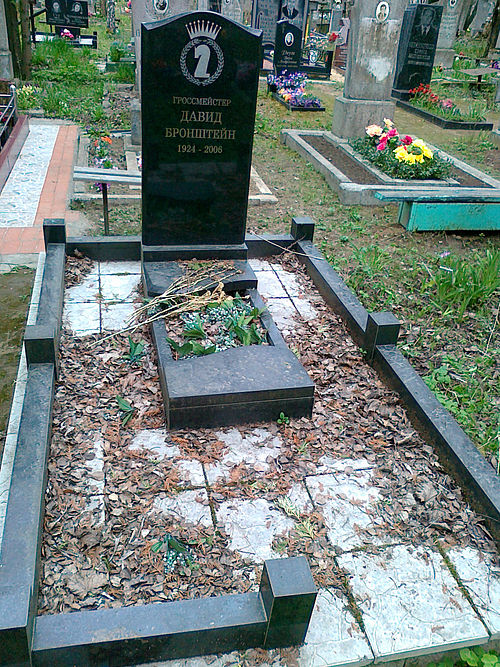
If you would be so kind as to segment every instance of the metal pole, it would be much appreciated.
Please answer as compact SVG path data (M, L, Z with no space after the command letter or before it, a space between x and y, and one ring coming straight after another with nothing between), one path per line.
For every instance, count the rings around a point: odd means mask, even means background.
M108 183L101 183L102 189L103 206L104 226L104 233L106 236L109 235L109 221L108 198Z

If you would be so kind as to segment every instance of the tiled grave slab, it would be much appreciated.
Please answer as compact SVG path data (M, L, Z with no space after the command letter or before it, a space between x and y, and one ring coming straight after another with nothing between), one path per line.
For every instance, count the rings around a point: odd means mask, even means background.
M274 459L278 457L281 451L282 442L280 437L263 428L253 429L250 433L243 435L238 429L234 428L226 431L219 431L214 435L228 447L215 465L204 465L209 484L221 479L228 479L233 468L242 463L249 467L258 474L265 472L270 468L269 458Z
M484 643L488 640L488 633L465 598L440 555L424 547L395 546L383 549L375 553L359 552L344 554L338 558L339 565L347 571L356 601L361 611L367 635L377 662L382 662L388 658L399 659Z
M318 594L313 613L306 637L306 641L299 651L299 663L301 667L330 667L344 665L356 665L360 667L373 661L373 655L366 639L351 613L347 610L346 601L327 590L321 589Z
M494 563L492 558L488 554L484 554L472 548L455 548L451 550L447 554L458 575L478 609L490 632L493 640L500 640L500 567Z
M315 504L325 517L329 538L332 543L340 549L345 551L369 543L380 544L389 541L377 536L363 535L361 530L376 526L377 521L376 504L379 499L379 491L372 484L372 474L370 470L356 470L346 466L342 472L338 471L333 473L306 477L306 484Z
M94 274L85 276L81 283L65 290L65 303L85 303L98 302L99 298L99 277Z
M175 445L170 443L165 429L150 429L140 431L135 435L129 449L134 450L146 450L151 452L152 457L164 460L167 459L172 461L172 468L178 472L180 483L184 482L196 486L203 486L205 483L202 464L198 461L194 459L189 460L181 458L181 450Z
M127 327L130 323L130 319L134 312L135 308L134 303L101 303L101 323L102 331L118 331Z
M119 302L132 302L137 296L137 290L139 286L140 276L136 274L115 275L113 274L101 274L100 278L101 296L104 301Z
M271 545L275 537L287 532L294 527L294 522L286 516L272 504L262 498L248 500L233 499L223 503L216 509L217 523L224 528L230 538L229 548L237 552L243 557L259 563L267 559L280 558L280 554L273 551Z
M65 303L63 313L63 323L71 330L74 335L87 335L100 333L100 308L99 303Z
M132 274L141 275L141 263L132 261L104 261L99 263L99 272L101 276L106 275L125 275Z
M154 503L152 511L161 513L172 518L195 525L200 524L204 526L212 526L212 518L206 490L201 489L190 491L183 491L172 497L157 498Z
M260 294L265 298L273 297L276 298L288 296L278 277L274 271L258 271L256 274L258 282L258 289Z
M290 298L267 298L266 305L274 321L281 332L285 335L287 331L292 331L297 325L298 312L295 308Z

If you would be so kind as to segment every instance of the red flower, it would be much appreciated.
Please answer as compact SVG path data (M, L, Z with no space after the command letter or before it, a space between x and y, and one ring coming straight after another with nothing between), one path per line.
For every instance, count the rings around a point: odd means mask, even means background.
M328 40L330 42L335 42L337 40L338 36L338 34L334 32L332 32L329 37Z
M404 145L410 145L412 142L413 141L411 136L407 135L405 135L401 140Z

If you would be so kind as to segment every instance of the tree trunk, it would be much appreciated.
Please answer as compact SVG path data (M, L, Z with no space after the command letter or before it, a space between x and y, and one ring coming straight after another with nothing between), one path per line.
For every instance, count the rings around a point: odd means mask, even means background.
M106 0L106 21L107 31L112 34L115 34L117 31L116 25L115 0Z
M20 78L21 76L21 48L18 23L18 14L15 0L5 0L4 3L9 43L13 62L14 76Z
M30 80L31 76L31 57L32 53L31 40L30 25L29 0L20 0L21 41L22 47L21 62L22 78L25 80Z
M496 42L498 38L500 30L500 0L496 0L495 8L494 8L492 16L489 27L488 42L485 57L487 57L490 51L495 48Z

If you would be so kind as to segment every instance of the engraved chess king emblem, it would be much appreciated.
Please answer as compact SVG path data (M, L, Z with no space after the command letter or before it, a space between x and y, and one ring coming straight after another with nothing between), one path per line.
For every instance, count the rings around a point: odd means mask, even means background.
M224 57L222 49L215 41L222 27L211 21L199 20L185 24L190 40L181 51L180 62L181 71L187 80L196 85L207 86L216 81L222 72L224 64Z

